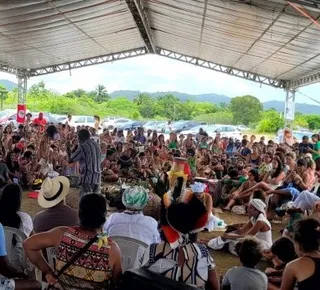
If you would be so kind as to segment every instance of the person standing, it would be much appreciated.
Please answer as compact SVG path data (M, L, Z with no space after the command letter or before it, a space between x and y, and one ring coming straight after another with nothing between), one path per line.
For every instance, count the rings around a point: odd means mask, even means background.
M38 118L34 119L33 123L38 127L40 132L44 132L45 130L45 128L47 124L47 122L42 112L40 112L38 116Z
M80 163L80 198L85 195L89 193L99 193L101 176L101 151L98 143L91 140L89 131L86 129L81 129L78 133L78 137L79 145L77 149L71 154L71 148L68 146L69 164L77 161Z

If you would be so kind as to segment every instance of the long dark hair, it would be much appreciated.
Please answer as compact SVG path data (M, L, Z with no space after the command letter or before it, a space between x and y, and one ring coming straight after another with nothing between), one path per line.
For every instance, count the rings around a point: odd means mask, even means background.
M14 184L7 184L3 189L0 196L0 222L3 226L7 226L19 229L21 224L21 217L16 213L20 210L21 204L21 195L22 197L20 185Z
M251 169L249 172L253 175L255 183L256 182L260 181L259 180L259 174L257 170L255 169Z
M274 171L271 176L271 178L275 178L278 177L283 170L284 168L283 164L280 158L281 157L276 156L275 155L273 159L277 161L278 165L278 166Z

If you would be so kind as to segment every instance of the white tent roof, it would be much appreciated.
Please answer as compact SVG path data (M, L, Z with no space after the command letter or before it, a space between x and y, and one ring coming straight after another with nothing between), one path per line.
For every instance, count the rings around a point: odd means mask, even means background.
M320 28L312 22L309 18L320 19L320 1L312 0L294 0L290 2L282 0L58 0L8 0L0 2L0 69L14 73L22 73L31 76L54 72L149 53L156 53L224 72L262 82L267 79L270 84L279 87L294 87L317 81L320 70Z

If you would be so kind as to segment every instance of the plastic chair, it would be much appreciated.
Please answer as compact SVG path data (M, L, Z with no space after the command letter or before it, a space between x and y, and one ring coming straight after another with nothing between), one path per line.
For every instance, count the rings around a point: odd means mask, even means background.
M55 270L56 268L56 260L57 248L55 247L49 247L51 248L46 248L46 254L48 263L51 268L51 269Z
M124 272L130 269L137 268L140 266L140 260L146 249L147 249L148 245L143 242L129 237L119 236L114 236L110 237L111 240L117 243L121 251L121 255L123 272Z
M5 226L4 229L5 236L6 242L7 257L10 262L12 262L13 246L13 239L15 235L18 244L21 243L21 248L23 242L27 237L23 232L15 228ZM23 250L23 255L21 261L21 265L23 269L27 269L28 267L27 258L24 251Z

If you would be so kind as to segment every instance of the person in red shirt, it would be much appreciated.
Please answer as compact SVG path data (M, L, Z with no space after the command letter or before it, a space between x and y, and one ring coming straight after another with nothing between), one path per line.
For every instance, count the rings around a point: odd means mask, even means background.
M40 128L40 132L44 132L45 128L45 127L47 123L46 119L43 117L43 113L40 112L38 116L38 118L34 119L33 123L39 127Z

